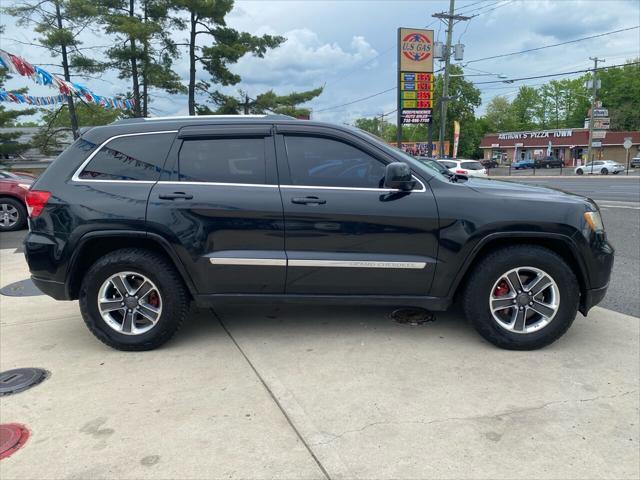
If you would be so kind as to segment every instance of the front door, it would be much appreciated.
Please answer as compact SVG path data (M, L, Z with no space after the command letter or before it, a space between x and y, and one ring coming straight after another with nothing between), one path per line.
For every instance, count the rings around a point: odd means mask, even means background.
M438 215L434 198L426 182L417 182L416 189L410 192L395 191L382 187L386 164L394 160L389 154L354 135L338 131L319 133L300 126L278 126L277 147L281 189L285 217L286 251L288 262L286 294L367 295L427 295L433 278L437 248Z
M181 130L167 162L170 177L157 183L150 193L147 215L148 229L172 240L174 247L200 294L266 293L275 294L284 292L286 269L282 204L278 187L273 138L270 125L261 125L185 127Z

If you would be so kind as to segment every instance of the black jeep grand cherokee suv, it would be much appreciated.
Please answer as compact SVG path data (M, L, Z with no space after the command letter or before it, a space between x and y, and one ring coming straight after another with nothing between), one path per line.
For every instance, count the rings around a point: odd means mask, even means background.
M613 250L607 241L596 204L588 199L549 189L491 180L450 178L359 130L277 116L128 119L88 130L54 162L36 182L28 195L30 232L25 242L26 257L35 283L42 291L59 300L79 299L81 312L90 330L104 343L122 350L147 350L165 343L184 322L191 299L204 306L226 301L259 302L287 301L364 303L415 306L441 311L458 302L481 335L501 348L535 349L555 341L570 327L578 309L584 314L604 297L612 268Z

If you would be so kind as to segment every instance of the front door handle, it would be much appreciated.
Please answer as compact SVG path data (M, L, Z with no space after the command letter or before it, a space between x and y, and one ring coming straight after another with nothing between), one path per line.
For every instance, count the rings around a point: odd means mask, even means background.
M188 194L184 192L172 192L174 193L166 194L161 194L160 193L159 198L165 200L169 200L182 199L189 200L193 199L193 195Z
M306 197L295 197L291 199L291 202L295 204L316 204L320 205L322 204L326 204L326 200L320 199L318 197L312 196L308 196Z

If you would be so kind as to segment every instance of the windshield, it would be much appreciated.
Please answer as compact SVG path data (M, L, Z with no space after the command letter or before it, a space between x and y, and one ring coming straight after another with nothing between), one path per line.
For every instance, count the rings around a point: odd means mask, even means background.
M0 171L0 178L5 178L18 179L22 178L17 175L11 172L5 171Z

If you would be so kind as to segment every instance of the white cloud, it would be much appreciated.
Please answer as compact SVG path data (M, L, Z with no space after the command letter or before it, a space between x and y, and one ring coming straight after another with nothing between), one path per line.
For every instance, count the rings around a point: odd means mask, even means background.
M241 76L244 84L262 84L267 83L274 86L285 85L321 85L326 77L337 74L344 70L374 58L378 53L363 36L353 36L348 49L344 49L336 42L326 42L320 39L319 35L312 30L307 28L290 30L282 35L288 39L278 48L267 52L264 58L260 59L249 56L243 57L233 69Z

